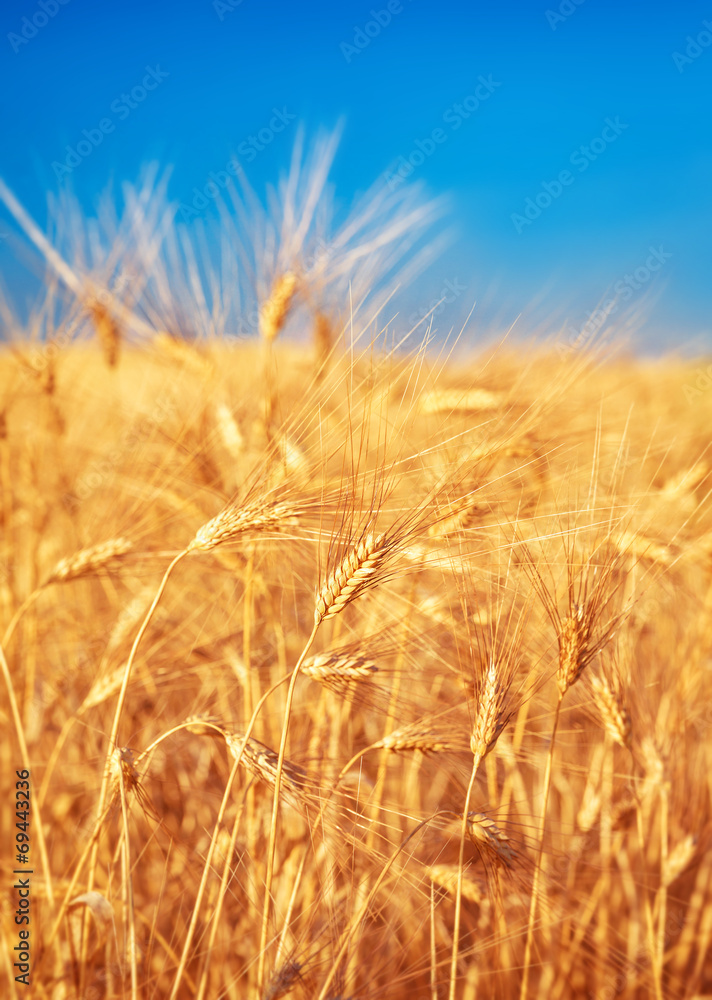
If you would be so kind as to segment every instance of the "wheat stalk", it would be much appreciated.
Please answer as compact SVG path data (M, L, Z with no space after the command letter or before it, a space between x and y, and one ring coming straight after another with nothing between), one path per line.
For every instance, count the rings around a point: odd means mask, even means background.
M286 746L292 705L296 683L301 667L311 648L318 630L319 623L315 622L309 637L290 676L277 761L270 765L270 770L273 780L273 797L265 881L265 895L262 918L257 977L258 989L261 989L263 983L267 948L267 940L276 844L277 820L281 785L284 767Z

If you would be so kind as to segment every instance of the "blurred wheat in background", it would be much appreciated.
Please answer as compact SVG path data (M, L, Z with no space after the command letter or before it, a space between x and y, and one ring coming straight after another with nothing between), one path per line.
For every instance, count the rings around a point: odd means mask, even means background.
M456 337L435 339L429 317L407 330L388 302L433 249L426 232L439 211L407 190L374 189L337 225L325 186L334 142L326 139L307 157L298 143L290 174L265 210L249 189L222 209L220 245L177 225L156 172L87 221L68 198L58 205L50 239L35 226L4 184L0 195L48 267L44 296L26 321L1 302L8 342L0 358L0 413L3 802L12 800L15 769L31 770L32 997L319 998L699 997L712 994L712 786L712 515L710 511L712 396L697 363L605 355L593 343L560 350L552 341L504 341L467 356ZM18 936L8 875L0 909L6 996L23 996L10 957ZM3 843L14 844L14 814L3 808Z

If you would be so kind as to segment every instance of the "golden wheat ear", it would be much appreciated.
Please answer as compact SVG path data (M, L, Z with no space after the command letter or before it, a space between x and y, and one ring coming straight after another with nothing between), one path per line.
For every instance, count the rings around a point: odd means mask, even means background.
M433 882L444 889L454 896L458 891L458 879L459 869L457 865L436 864L426 867L426 873ZM488 901L488 895L487 886L463 875L459 887L463 899L480 905Z
M278 1000L293 991L302 978L302 972L304 964L294 960L288 960L274 970L266 983L261 996L261 1000Z
M234 540L248 531L274 531L296 526L299 522L300 507L288 503L266 501L258 505L241 507L235 504L228 505L217 515L200 528L188 546L188 552L199 550L205 551Z
M121 557L133 549L133 543L125 538L117 538L78 551L72 555L59 560L38 586L18 607L5 631L3 638L3 645L7 645L21 617L40 595L44 588L56 583L65 583L107 570L115 568L119 565Z
M91 317L108 366L113 368L118 364L119 354L122 336L119 325L106 306L94 299L90 299L87 304L87 308Z
M245 739L240 733L228 733L225 737L226 744L233 757L240 760L251 774L275 789L278 771L279 754L253 738ZM280 773L279 792L288 803L298 809L303 809L309 784L306 771L302 767L287 760L283 760Z
M507 692L506 687L501 683L495 662L491 661L488 668L482 689L470 743L473 756L478 759L483 759L495 744L506 723L504 715L504 703Z
M304 662L301 669L301 674L340 695L345 695L356 685L372 678L379 670L373 659L365 655L335 651L309 656Z
M510 870L514 868L518 855L507 834L496 825L493 820L482 813L472 812L467 814L467 833L473 843L477 846L478 850L483 851L498 865L502 865Z
M314 618L317 625L341 613L346 607L378 582L378 574L394 545L382 534L368 534L353 548L346 554L338 565L331 572L317 594Z
M44 586L54 583L67 582L89 575L109 566L132 549L134 543L124 538L117 538L80 550L71 556L61 559L50 572L44 581Z
M605 730L613 741L623 748L631 749L632 733L632 726L630 714L626 706L620 685L603 675L591 675L589 680L595 703Z
M284 326L298 290L299 284L296 274L290 271L286 271L275 280L268 298L263 305L259 314L259 333L269 343L273 342L279 334Z
M410 726L393 730L388 736L384 737L372 745L373 749L383 749L394 753L419 750L423 754L440 753L452 749L452 745L443 734L438 734L429 727L420 723L416 723Z

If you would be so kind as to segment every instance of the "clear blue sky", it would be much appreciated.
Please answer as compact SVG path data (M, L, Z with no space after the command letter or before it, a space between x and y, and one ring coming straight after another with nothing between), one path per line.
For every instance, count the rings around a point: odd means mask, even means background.
M149 159L174 168L168 193L183 204L237 153L258 193L287 167L298 121L310 131L345 123L332 177L338 196L345 203L380 175L411 158L412 176L434 194L448 194L455 241L412 292L411 310L429 306L449 284L462 290L438 320L447 325L477 302L474 323L508 322L520 312L568 319L575 329L618 282L631 304L647 303L651 312L644 340L648 347L694 341L712 347L712 6L693 2L623 5L596 0L491 4L390 0L390 23L377 24L371 11L388 11L388 0L290 3L273 0L154 0L148 3L77 0L22 0L4 3L0 17L2 152L0 174L44 227L47 193L68 182L88 210L109 181L135 180ZM31 287L13 256L9 217L0 215L0 266L6 283L23 295ZM55 165L106 117L114 127L65 179L58 179ZM249 142L272 122L276 108L288 122L261 150ZM128 109L120 96L143 84L147 66L155 70L144 99ZM647 263L659 263L644 281L625 282ZM663 255L651 262L651 246Z

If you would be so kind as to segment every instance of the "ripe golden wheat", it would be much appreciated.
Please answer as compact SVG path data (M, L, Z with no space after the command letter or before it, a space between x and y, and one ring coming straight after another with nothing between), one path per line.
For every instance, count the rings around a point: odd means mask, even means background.
M32 994L57 999L94 996L294 1000L586 996L642 1000L712 995L712 843L711 473L712 394L686 399L696 363L603 356L592 349L560 352L540 342L490 348L443 364L426 341L411 344L365 295L408 221L425 221L405 192L375 194L371 212L343 224L360 238L321 255L321 221L297 183L285 188L286 216L300 221L301 242L284 238L283 219L259 218L264 245L252 249L259 321L252 341L228 339L241 315L227 288L190 306L183 294L199 270L175 232L148 262L138 221L91 243L150 282L142 299L101 296L100 274L34 229L3 185L0 194L55 273L30 320L12 320L13 349L0 353L0 568L4 845L15 843L15 771L31 772ZM10 882L0 905L0 930L7 956L18 941ZM6 961L4 996L20 993ZM180 318L189 319L196 339L181 338ZM84 222L77 216L69 227L80 246Z

